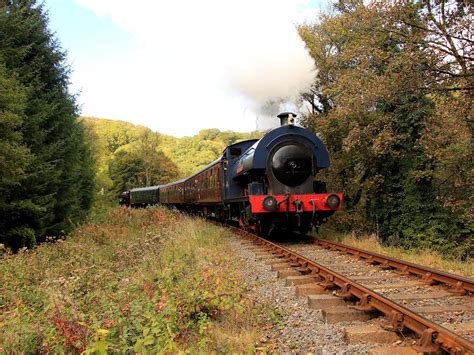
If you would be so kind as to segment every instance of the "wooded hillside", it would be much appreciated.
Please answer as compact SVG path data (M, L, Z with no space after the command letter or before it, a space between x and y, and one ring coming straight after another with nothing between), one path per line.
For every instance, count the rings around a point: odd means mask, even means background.
M262 137L262 132L239 133L230 131L220 131L216 129L203 129L196 136L179 138L160 134L142 126L136 126L127 122L87 117L82 117L81 120L88 129L88 137L96 156L97 162L97 183L99 191L110 192L115 196L127 189L134 187L149 186L167 183L194 173L216 159L227 145L243 140Z

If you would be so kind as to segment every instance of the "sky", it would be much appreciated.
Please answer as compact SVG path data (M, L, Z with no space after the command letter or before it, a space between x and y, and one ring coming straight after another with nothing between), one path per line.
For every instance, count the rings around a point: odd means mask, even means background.
M317 70L295 28L296 23L314 21L319 12L327 8L327 0L134 0L44 0L50 21L50 28L56 35L67 54L68 62L72 69L70 91L77 93L82 115L121 120L143 125L161 133L179 137L193 135L206 128L215 128L242 132L269 128L278 124L277 113L285 110L300 111L296 99L299 93L309 88L316 78Z

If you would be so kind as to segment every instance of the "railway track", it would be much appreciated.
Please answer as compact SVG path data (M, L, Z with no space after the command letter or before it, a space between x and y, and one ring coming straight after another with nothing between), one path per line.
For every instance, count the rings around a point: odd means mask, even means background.
M362 332L358 329L347 332L346 337L354 339L362 337L371 338L376 342L386 338L391 343L397 334L417 339L413 349L421 353L433 353L441 350L453 354L474 354L474 280L447 273L336 243L319 240L313 242L276 244L239 229L230 227L233 232L243 238L242 242L250 245L253 251L291 284L296 286L297 295L308 297L308 306L321 309L327 322L379 319L379 327L368 327Z

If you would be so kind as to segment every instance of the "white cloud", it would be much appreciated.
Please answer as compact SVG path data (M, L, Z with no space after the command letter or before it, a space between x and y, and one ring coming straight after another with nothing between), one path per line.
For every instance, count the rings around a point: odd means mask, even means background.
M256 112L268 100L287 101L311 84L315 74L312 61L296 31L294 23L308 16L307 1L273 0L199 0L164 1L158 0L75 0L82 6L101 16L110 18L114 23L132 34L137 44L136 51L108 61L90 63L88 71L77 67L72 80L83 89L80 101L84 102L84 114L128 120L148 126L161 132L180 136L193 134L201 129L213 127L243 131L255 129Z

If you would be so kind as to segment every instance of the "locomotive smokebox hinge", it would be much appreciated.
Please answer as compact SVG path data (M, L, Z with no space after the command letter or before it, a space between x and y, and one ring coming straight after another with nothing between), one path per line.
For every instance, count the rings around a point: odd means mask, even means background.
M280 118L280 122L281 126L285 126L287 125L291 126L295 125L295 118L298 115L292 112L284 112L282 113L281 113L276 117Z

